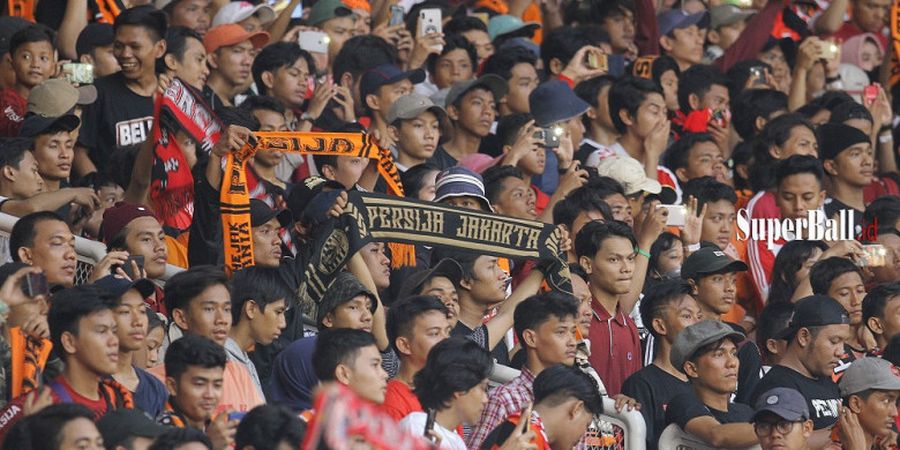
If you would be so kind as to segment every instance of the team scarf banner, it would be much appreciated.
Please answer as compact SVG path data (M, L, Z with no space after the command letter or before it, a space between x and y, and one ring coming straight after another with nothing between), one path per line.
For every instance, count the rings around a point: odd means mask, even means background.
M183 152L175 138L176 133L181 132L197 143L196 153L208 154L221 135L222 127L202 98L200 92L186 84L178 78L174 78L163 95L158 96L155 104L153 133L154 145L154 161L150 195L154 210L157 216L165 225L182 230L189 228L192 218L194 193L193 189L194 181L191 171Z
M403 191L398 170L394 164L391 152L378 146L371 135L360 133L282 132L256 132L249 143L240 150L227 155L220 195L220 207L222 216L223 236L225 243L225 264L232 272L254 265L246 168L247 161L258 151L269 151L307 155L324 155L368 158L377 160L377 169L387 183L389 192L394 195L403 196Z

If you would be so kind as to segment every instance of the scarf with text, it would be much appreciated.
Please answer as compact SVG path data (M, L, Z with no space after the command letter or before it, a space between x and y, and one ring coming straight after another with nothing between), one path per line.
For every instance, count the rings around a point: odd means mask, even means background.
M176 133L183 133L196 143L196 153L208 154L221 135L222 127L218 120L203 100L199 92L176 77L170 84L163 95L157 97L154 114L153 140L155 141L151 188L150 194L154 210L164 225L181 230L189 229L192 218L194 193L193 189L194 181L189 164L176 138Z
M225 243L225 264L231 270L239 270L254 264L246 170L247 161L258 151L270 151L308 155L326 155L377 159L377 169L387 183L389 192L394 195L403 196L403 191L398 171L389 150L379 147L371 135L358 133L282 132L258 132L253 134L253 141L237 152L227 155L220 195L220 208L222 216L223 235Z

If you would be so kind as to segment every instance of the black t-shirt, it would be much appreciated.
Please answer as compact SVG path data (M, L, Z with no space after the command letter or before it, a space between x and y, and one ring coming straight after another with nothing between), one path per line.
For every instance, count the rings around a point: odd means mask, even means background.
M830 428L837 422L841 408L841 398L838 386L828 377L815 379L807 377L794 370L784 366L773 366L759 383L751 398L752 404L756 404L757 399L764 393L771 389L778 387L785 387L794 389L801 393L807 401L814 425L815 430Z
M834 218L842 210L850 210L853 214L854 228L853 232L855 237L861 235L863 227L864 219L863 211L856 210L850 206L843 203L835 198L829 198L824 205L824 210L827 218Z
M738 403L751 404L749 400L761 378L761 373L762 361L760 351L757 345L752 340L746 339L739 343L737 355L740 362L738 377L738 386L733 400ZM731 323L724 322L737 331L745 333L742 327Z
M686 430L686 424L695 418L705 416L711 416L717 420L720 424L737 423L749 423L753 415L753 409L746 405L739 403L729 403L728 407L728 411L721 411L710 408L701 402L692 390L689 392L683 393L676 396L672 399L666 411L666 423L676 423L682 430Z
M438 146L431 158L428 159L428 162L438 167L441 171L448 169L457 165L458 160L451 155L445 150L443 145Z
M78 144L88 149L90 158L101 172L106 168L113 152L125 151L135 149L146 140L151 138L151 132L153 121L153 98L139 95L126 86L125 79L121 72L110 75L96 80L97 100L92 104L85 107L82 116L82 126L79 133Z
M654 365L649 365L628 377L622 387L622 394L633 398L641 404L641 412L646 423L647 449L657 449L659 438L666 425L666 412L672 399L679 394L691 392L690 385Z
M483 342L478 338L481 336L473 336L477 330L473 330L467 327L462 321L458 321L457 324L450 333L452 337L466 337L474 340L486 348L488 340L488 332L486 326L479 327L479 330L483 330ZM493 358L500 364L508 366L510 364L508 347L502 338L499 343L492 349L489 349Z

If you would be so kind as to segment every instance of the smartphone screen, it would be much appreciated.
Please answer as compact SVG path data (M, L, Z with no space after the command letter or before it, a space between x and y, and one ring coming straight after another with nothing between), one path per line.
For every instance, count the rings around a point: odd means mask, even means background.
M427 413L425 428L423 433L425 437L430 439L429 433L433 430L436 411L430 408Z
M133 280L140 278L140 271L144 271L143 270L145 259L143 255L136 255L132 256L129 256L126 261L123 268L127 276ZM134 262L137 264L139 272L138 273L134 273L132 262Z

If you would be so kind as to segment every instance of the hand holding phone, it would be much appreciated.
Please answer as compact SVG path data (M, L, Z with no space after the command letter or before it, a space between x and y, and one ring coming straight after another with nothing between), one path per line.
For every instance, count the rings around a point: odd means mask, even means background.
M672 205L660 204L656 207L668 210L666 226L682 227L685 225L686 213L686 209L684 205Z
M390 17L388 25L391 27L402 24L404 21L404 10L401 6L397 5L392 5L390 8Z
M132 280L136 280L142 277L143 269L144 271L145 257L142 255L134 255L128 257L125 262L123 269L126 275ZM134 265L137 265L137 272L135 272Z
M49 295L49 287L46 275L42 272L36 273L32 272L26 275L25 282L23 285L23 289L28 297L33 298L41 295L45 296Z
M420 9L418 27L418 36L422 36L435 33L442 33L442 21L441 10L436 8Z
M327 54L330 42L330 38L326 33L317 31L303 31L298 34L298 43L301 49L305 50L312 53L322 53Z
M880 92L879 86L876 82L865 87L863 93L863 97L865 106L872 106L878 98Z
M423 435L430 440L432 439L431 432L433 431L436 412L434 409L429 409L427 412L426 422Z

